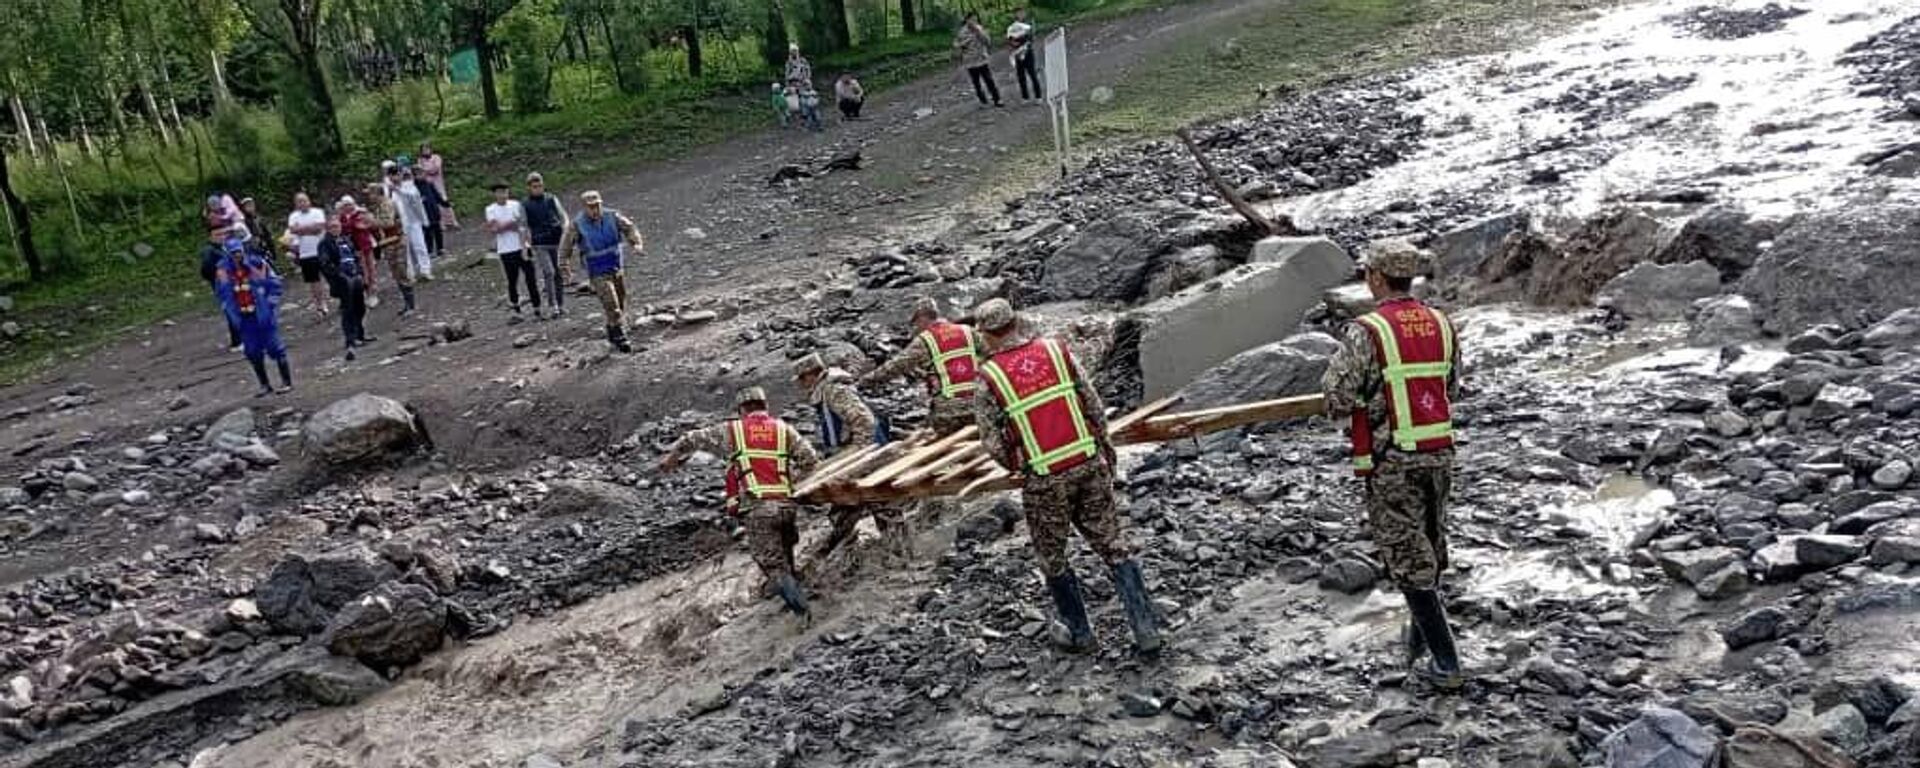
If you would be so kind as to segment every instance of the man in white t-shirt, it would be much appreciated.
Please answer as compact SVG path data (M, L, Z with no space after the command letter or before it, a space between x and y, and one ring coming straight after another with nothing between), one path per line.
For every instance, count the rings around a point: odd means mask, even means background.
M493 234L495 250L506 274L508 295L512 312L517 318L521 312L519 285L523 279L528 293L528 300L536 319L544 319L535 268L528 248L531 238L524 209L519 201L512 199L510 186L502 181L491 186L494 202L485 208L485 229Z
M308 285L310 292L310 308L322 315L328 314L327 298L321 280L319 244L325 233L327 216L324 210L313 206L308 195L304 192L294 195L293 210L288 218L287 229L294 239L293 253L301 274L302 281Z
M1015 21L1009 25L1005 38L1011 50L1010 57L1014 67L1023 102L1030 98L1036 100L1045 97L1037 72L1035 50L1033 44L1034 26L1029 22L1026 9L1019 8L1015 10ZM1031 84L1031 96L1029 96L1029 84Z

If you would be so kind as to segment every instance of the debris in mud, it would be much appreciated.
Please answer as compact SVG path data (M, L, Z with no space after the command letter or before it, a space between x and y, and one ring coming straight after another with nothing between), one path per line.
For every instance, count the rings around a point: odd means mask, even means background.
M1666 17L1665 21L1693 36L1716 40L1734 40L1777 31L1785 27L1787 21L1807 13L1807 9L1770 2L1760 8L1740 9L1712 6L1700 6L1685 12Z
M1887 120L1911 120L1917 118L1913 110L1920 93L1920 16L1914 16L1849 48L1839 61L1858 70L1852 82L1862 87L1860 95L1881 97L1894 103L1894 107L1884 116Z

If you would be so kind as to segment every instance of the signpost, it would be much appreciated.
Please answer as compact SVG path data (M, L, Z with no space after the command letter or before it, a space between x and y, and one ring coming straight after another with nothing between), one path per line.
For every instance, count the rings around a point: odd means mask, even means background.
M1070 125L1068 105L1069 84L1065 27L1060 27L1049 34L1045 41L1043 50L1045 95L1051 116L1058 164L1063 178L1067 175L1070 150Z

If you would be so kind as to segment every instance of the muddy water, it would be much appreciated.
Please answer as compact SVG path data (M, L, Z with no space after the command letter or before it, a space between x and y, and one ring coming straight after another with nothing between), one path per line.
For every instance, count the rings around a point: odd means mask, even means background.
M1902 0L1825 0L1792 4L1810 10L1778 30L1732 41L1690 37L1665 19L1702 4L1751 9L1762 2L1663 2L1634 4L1524 51L1459 60L1422 71L1412 82L1428 96L1409 105L1437 132L1416 156L1366 183L1287 205L1311 225L1383 208L1389 203L1471 196L1550 215L1585 216L1609 201L1648 192L1693 187L1711 189L1716 200L1736 202L1765 215L1782 215L1832 204L1832 192L1866 172L1853 161L1861 154L1911 140L1910 124L1879 120L1889 105L1879 97L1856 97L1850 69L1833 63L1848 47L1914 13L1914 5ZM1566 183L1529 187L1528 177L1547 168L1562 173Z

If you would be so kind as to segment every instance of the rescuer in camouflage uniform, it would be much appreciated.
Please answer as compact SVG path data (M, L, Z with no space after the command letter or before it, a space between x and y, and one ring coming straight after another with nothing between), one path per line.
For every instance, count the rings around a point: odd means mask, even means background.
M876 385L908 375L917 374L929 381L928 425L936 434L945 435L974 423L971 397L977 390L977 382L971 379L952 383L950 391L943 392L937 382L944 381L942 368L929 344L927 334L933 326L947 323L933 298L922 297L915 300L909 319L915 330L915 337L892 358L860 379L862 386ZM980 350L976 349L972 362L978 363Z
M976 326L984 335L984 352L990 358L981 368L979 393L971 399L984 450L1005 468L1023 477L1022 500L1032 546L1068 636L1061 643L1071 650L1088 651L1096 645L1076 574L1071 569L1065 548L1070 531L1076 528L1099 557L1112 568L1114 581L1138 649L1146 654L1160 650L1158 623L1135 552L1120 526L1113 487L1115 455L1107 438L1103 404L1089 377L1058 340L1038 339L1023 329L1019 317L1005 300L992 298L975 311ZM1046 389L1022 399L1029 407L1018 420L1006 400L1025 366L1050 358L1037 380L1058 385L1062 377L1072 380L1064 397L1072 432L1084 438L1063 446L1038 445L1042 456L1029 456L1035 433L1042 431L1031 419L1053 403L1042 402ZM1049 467L1048 457L1057 457Z
M730 478L728 495L738 499L738 514L745 519L745 538L751 557L784 600L789 609L802 616L808 615L806 596L797 579L792 548L798 542L797 504L786 495L792 486L817 466L820 458L812 446L788 424L774 419L785 447L785 491L762 496L745 487L736 489ZM766 393L759 387L749 387L738 392L735 400L740 417L686 433L673 444L658 465L662 471L672 471L692 452L705 451L722 457L730 471L748 459L735 441L736 425L757 415L769 418Z
M842 369L827 366L819 354L811 354L795 362L795 378L819 413L821 425L820 438L830 454L841 447L851 451L875 443L878 419L856 390L853 377ZM910 556L911 540L902 509L890 504L866 504L849 506L836 506L831 512L832 526L830 534L818 547L817 554L824 557L852 534L861 518L871 514L890 551L902 556Z
M1406 633L1410 661L1432 652L1433 660L1422 672L1443 688L1459 687L1463 680L1453 639L1437 589L1447 563L1444 507L1450 489L1453 461L1450 422L1422 428L1446 436L1409 451L1395 437L1396 424L1388 402L1391 396L1384 373L1389 366L1379 333L1394 333L1383 317L1388 307L1411 309L1423 336L1437 333L1444 341L1424 372L1432 387L1426 395L1441 391L1449 404L1458 398L1459 354L1453 322L1410 297L1413 279L1425 271L1425 255L1405 241L1389 241L1372 246L1365 262L1366 282L1382 310L1349 323L1343 334L1343 348L1333 358L1322 382L1328 413L1335 419L1350 418L1354 424L1356 472L1366 477L1366 508L1371 534L1393 581L1406 597L1412 618ZM1392 356L1400 356L1399 344L1394 342Z

